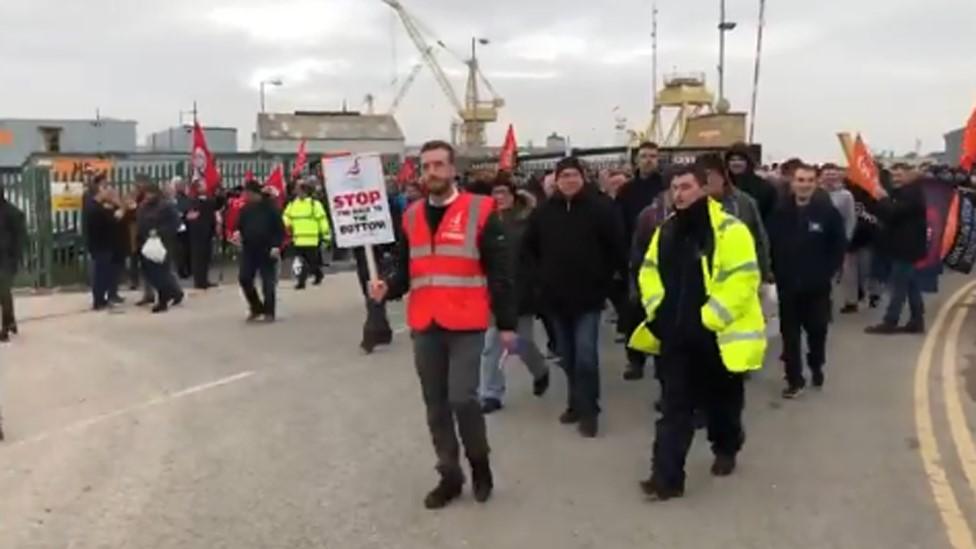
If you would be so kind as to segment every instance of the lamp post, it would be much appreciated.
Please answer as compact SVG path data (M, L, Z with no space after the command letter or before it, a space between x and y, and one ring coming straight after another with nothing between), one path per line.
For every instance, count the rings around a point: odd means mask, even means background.
M726 20L726 0L720 0L720 20L718 28L720 35L720 45L718 70L719 76L719 103L722 103L725 98L724 90L725 68L725 36L727 32L736 28L737 24Z
M260 112L263 113L265 112L265 86L268 85L279 87L283 85L283 81L279 78L268 80L264 80L260 82Z

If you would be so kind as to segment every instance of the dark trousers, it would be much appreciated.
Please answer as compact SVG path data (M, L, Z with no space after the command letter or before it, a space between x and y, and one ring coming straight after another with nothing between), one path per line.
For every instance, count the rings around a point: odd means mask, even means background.
M151 286L155 292L158 304L166 304L183 296L183 292L173 272L171 263L168 257L163 263L156 263L147 259L143 258L142 263L143 269L143 273L147 283L147 287ZM151 297L153 292L147 289L143 297Z
M112 251L95 251L91 252L92 292L94 307L102 307L108 304L109 298L118 295L118 272Z
M212 260L212 240L207 237L194 237L190 239L190 265L194 282L194 286L199 289L205 289L211 285L209 277L210 268Z
M0 269L0 311L2 311L2 329L5 331L16 325L16 321L12 291L15 273L6 269Z
M302 265L297 278L297 287L305 287L308 276L311 274L314 278L316 282L320 282L323 277L321 262L321 254L318 246L310 247L295 247L294 249L296 257L300 257L302 261Z
M478 391L480 376L480 357L484 342L484 332L452 332L434 326L427 330L413 333L415 365L420 380L429 428L437 458L437 468L442 474L455 476L460 474L458 433L463 444L467 458L472 461L486 460L489 453L485 422L480 406Z
M889 281L890 300L884 318L885 323L891 325L898 325L906 300L909 305L910 314L909 323L920 324L924 322L924 302L922 296L916 268L910 262L894 261L891 266Z
M695 432L693 417L696 408L706 413L708 436L714 455L735 456L744 444L744 434L741 417L744 404L743 375L730 373L723 365L715 339L701 345L690 345L670 349L665 347L657 362L662 388L661 400L662 412L656 423L656 435L654 443L652 467L653 475L660 485L669 488L683 488L685 477L684 466Z
M391 343L393 335L389 321L385 302L378 303L369 298L365 299L366 307L366 319L363 326L363 343L383 345Z
M600 413L600 382L598 344L600 323L600 310L572 315L556 314L551 316L561 366L567 376L568 388L568 409L575 410L581 417L595 417Z
M538 317L543 326L547 341L547 349L551 355L558 355L558 350L556 340L555 329L552 320L548 314L540 314Z
M190 239L187 230L179 233L176 241L175 252L175 260L177 273L180 279L185 279L190 278L192 274L191 265Z
M780 290L779 297L780 328L783 344L783 358L785 365L787 383L792 387L805 387L802 351L803 343L803 336L805 332L808 351L807 358L807 365L812 372L821 372L826 360L826 342L831 314L831 292L829 287L821 290L793 292Z
M239 284L248 303L252 314L275 317L276 313L276 293L278 262L270 256L269 252L258 251L258 252L245 251L240 255ZM261 278L263 298L258 293L255 286L255 279L259 274Z
M130 289L134 290L137 289L140 283L140 274L141 268L140 263L141 257L141 253L137 250L128 257L127 271L129 279Z

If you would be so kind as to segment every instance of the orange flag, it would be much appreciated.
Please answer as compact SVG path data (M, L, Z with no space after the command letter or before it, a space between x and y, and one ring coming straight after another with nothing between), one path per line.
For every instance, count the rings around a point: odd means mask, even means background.
M517 145L513 125L509 124L508 128L503 146L500 154L499 163L499 170L504 171L514 171L517 155Z
M976 109L975 109L970 117L964 132L962 150L962 155L960 160L960 164L965 170L970 171L976 163Z
M855 140L850 150L844 150L848 157L848 178L854 183L866 191L872 196L877 198L881 190L879 171L866 145L859 134Z

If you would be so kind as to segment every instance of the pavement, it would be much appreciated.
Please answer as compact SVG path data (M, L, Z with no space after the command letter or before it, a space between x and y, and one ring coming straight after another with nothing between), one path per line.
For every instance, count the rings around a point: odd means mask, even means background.
M654 381L623 382L623 355L607 324L602 347L604 392L600 437L587 441L556 421L565 400L565 379L556 371L549 395L535 399L526 369L512 360L506 408L488 419L497 484L495 496L486 506L475 503L468 492L457 504L436 513L423 509L421 499L437 480L401 305L391 308L392 321L399 330L393 346L366 357L357 348L364 311L354 275L348 273L329 276L323 286L299 294L283 284L278 324L245 325L243 301L233 286L191 295L185 305L160 316L129 306L113 314L84 312L87 296L66 294L19 298L22 336L0 350L0 376L7 442L0 444L0 548L179 548L183 549L414 548L805 548L969 548L976 528L976 460L971 429L976 413L976 315L969 315L973 291L961 277L946 276L942 295L930 300L930 336L868 337L861 331L877 313L838 317L830 337L827 387L823 392L809 391L796 401L783 402L777 344L771 347L767 367L747 384L747 442L734 477L718 480L707 474L711 459L704 433L699 433L689 457L686 498L662 503L645 502L636 484L648 475L656 390Z

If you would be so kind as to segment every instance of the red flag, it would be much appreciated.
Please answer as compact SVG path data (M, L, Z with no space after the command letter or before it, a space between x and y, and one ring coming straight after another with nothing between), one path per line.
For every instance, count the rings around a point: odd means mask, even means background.
M304 173L307 161L306 140L304 139L300 142L296 160L292 172L292 180L297 179Z
M858 135L849 154L849 159L848 176L851 181L869 193L872 197L877 197L881 189L879 172L867 147L860 135Z
M280 163L274 169L265 182L264 186L266 190L270 190L271 197L272 195L280 207L284 206L285 196L285 187L283 167Z
M414 182L417 178L417 172L415 162L410 158L405 158L396 177L396 181L399 186L402 187L409 183Z
M207 146L204 133L198 122L195 121L193 131L193 144L191 154L191 168L192 172L191 183L203 182L207 195L212 196L216 191L220 184L221 178L213 156Z
M503 146L500 154L499 163L499 170L508 171L514 170L517 158L517 145L513 125L509 124L508 128Z
M962 155L960 160L960 164L965 170L970 171L976 163L976 109L975 109L970 117L964 132L962 150Z
M244 179L245 182L255 180L254 174L252 170L248 169L245 174Z

